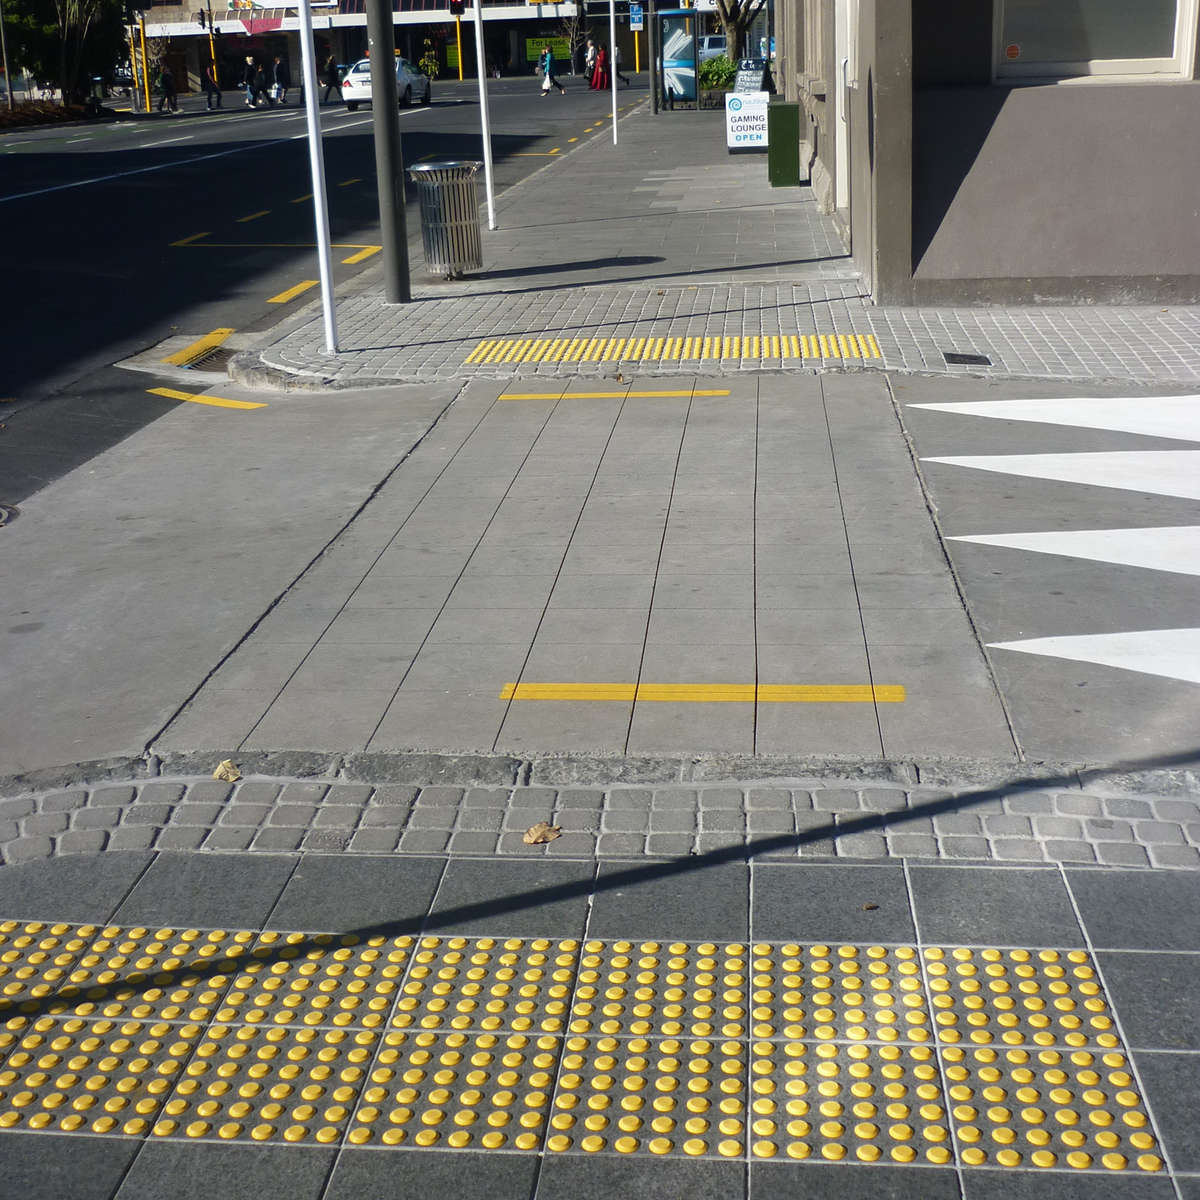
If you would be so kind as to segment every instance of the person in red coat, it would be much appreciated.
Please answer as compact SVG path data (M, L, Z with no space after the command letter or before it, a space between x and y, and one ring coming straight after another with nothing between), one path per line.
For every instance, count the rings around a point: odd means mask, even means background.
M609 66L609 58L607 46L601 44L597 54L596 65L591 84L592 87L598 90L606 90L610 87Z

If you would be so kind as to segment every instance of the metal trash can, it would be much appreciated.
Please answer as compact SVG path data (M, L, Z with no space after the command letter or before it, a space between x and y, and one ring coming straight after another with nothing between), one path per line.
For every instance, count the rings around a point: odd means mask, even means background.
M467 271L483 269L482 244L477 195L476 176L483 164L478 161L448 161L419 163L407 169L418 190L425 262L430 273L454 279Z

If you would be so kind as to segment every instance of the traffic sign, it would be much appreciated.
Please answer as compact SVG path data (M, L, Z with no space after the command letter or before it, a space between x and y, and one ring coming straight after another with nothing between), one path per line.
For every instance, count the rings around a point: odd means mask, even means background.
M643 21L643 10L640 4L631 3L629 6L629 25L631 31L640 31L644 28Z

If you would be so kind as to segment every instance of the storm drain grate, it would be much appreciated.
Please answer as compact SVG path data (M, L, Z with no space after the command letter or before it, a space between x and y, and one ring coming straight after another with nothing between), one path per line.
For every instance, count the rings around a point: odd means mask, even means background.
M214 347L187 364L187 369L225 369L232 358L238 351L222 347Z
M992 366L990 358L982 354L943 351L944 360L949 365Z
M19 514L19 508L1 503L0 504L0 528L16 519Z

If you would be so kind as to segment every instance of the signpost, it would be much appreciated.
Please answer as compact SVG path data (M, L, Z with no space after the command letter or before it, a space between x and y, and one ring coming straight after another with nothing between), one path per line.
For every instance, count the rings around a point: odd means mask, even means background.
M764 149L768 146L767 113L769 94L764 91L728 93L726 97L726 127L727 147L731 150Z
M635 65L635 73L640 73L640 40L638 35L643 29L643 7L639 4L631 3L629 7L629 26L634 35Z

